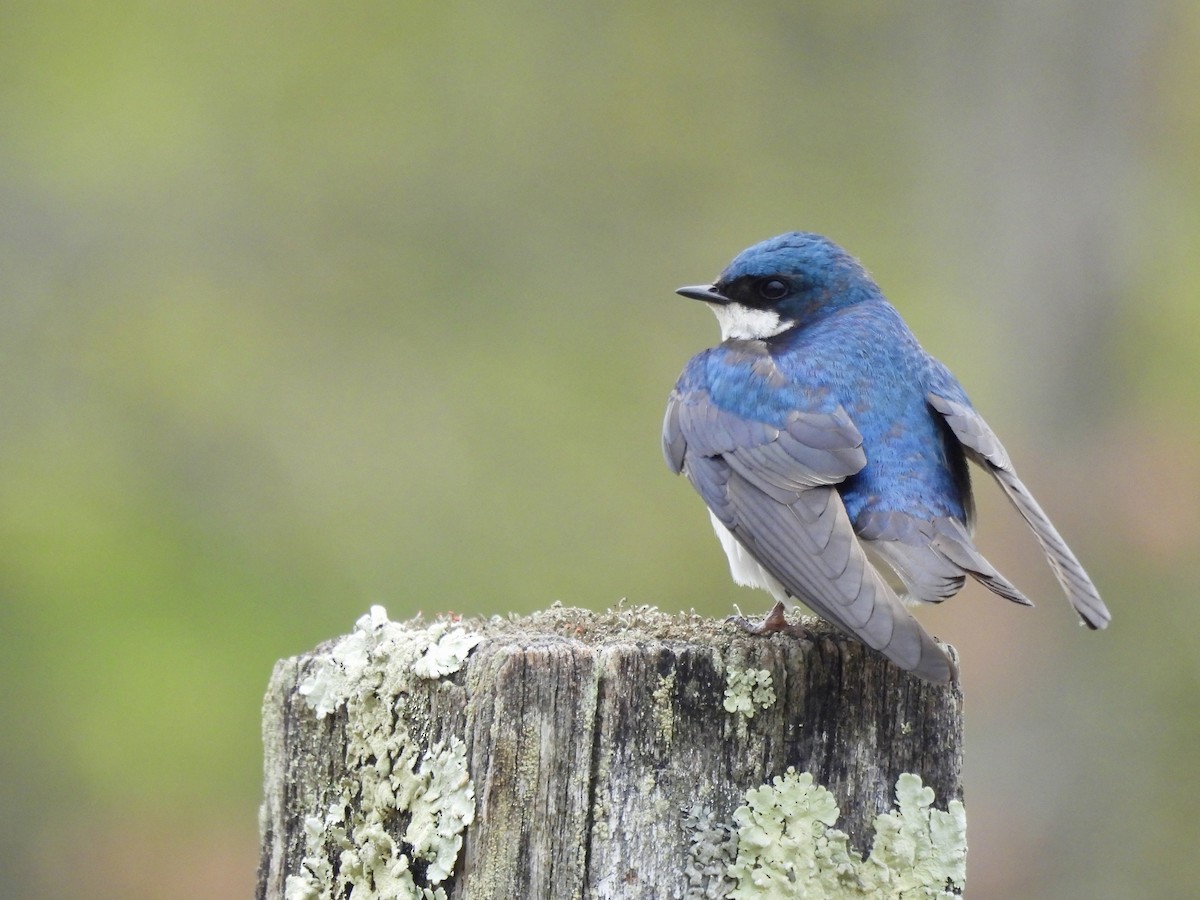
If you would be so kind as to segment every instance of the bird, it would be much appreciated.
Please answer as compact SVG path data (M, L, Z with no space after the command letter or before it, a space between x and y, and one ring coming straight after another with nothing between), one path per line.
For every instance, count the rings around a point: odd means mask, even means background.
M909 611L920 603L938 603L960 592L968 576L1003 598L1028 607L1033 603L980 554L972 539L975 510L968 460L990 474L1032 530L1071 605L1088 628L1104 629L1112 618L1090 577L1014 469L1008 453L949 369L926 351L859 261L826 236L796 230L765 240L739 253L712 284L682 287L676 293L704 303L717 315L722 341L688 361L668 399L661 440L667 465L676 474L683 474L705 502L735 583L768 590L776 602L761 625L740 624L755 634L791 629L784 613L798 600L841 630L879 652L901 669L933 683L958 683L957 663Z

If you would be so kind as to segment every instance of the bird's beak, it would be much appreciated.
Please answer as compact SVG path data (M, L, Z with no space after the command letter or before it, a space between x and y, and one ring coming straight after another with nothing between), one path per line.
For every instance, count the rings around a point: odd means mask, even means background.
M723 305L729 303L729 298L717 291L713 285L699 285L697 286L688 286L677 288L676 293L685 297L710 303L722 304Z

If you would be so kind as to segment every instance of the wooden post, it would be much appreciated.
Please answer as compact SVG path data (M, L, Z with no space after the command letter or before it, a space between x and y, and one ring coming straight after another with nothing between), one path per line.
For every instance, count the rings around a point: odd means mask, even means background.
M917 886L929 891L904 896L948 897L960 892L965 849L961 800L961 691L917 680L817 620L805 620L813 639L749 636L716 620L628 607L601 614L559 607L524 618L394 623L376 606L351 635L277 664L264 703L265 786L259 900L329 900L377 898L646 898L799 896L795 884L825 885L806 896L889 897Z

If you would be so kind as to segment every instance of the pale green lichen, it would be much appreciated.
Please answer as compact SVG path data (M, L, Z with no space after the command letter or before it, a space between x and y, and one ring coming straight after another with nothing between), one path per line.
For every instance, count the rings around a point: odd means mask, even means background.
M346 773L328 788L329 803L323 814L305 818L305 854L300 873L287 877L285 900L445 900L446 892L439 885L451 875L462 845L462 833L474 816L474 788L467 772L465 745L456 737L423 750L405 729L416 677L430 679L457 670L480 638L441 621L424 628L390 622L383 608L377 606L356 622L356 630L320 658L298 689L318 719L346 707Z
M382 640L384 629L395 624L388 621L385 608L373 605L370 612L357 621L355 631L341 640L326 654L318 660L313 672L299 684L298 692L319 719L337 710L359 688L362 675Z
M756 707L766 709L775 703L776 698L773 687L771 671L764 669L741 669L729 666L726 673L726 688L724 694L724 707L727 712L740 714L748 719L753 718L757 711Z
M773 898L904 900L949 900L960 894L965 882L965 809L960 801L950 801L947 812L933 809L934 792L915 775L901 774L896 785L897 811L876 817L874 846L865 860L850 849L847 834L833 828L840 814L831 792L813 782L811 774L789 769L785 775L745 793L746 803L733 814L737 829L737 853L725 874L737 884L727 895L732 900L769 900Z
M426 679L436 679L459 670L472 649L482 640L482 636L465 631L461 628L455 628L441 635L435 644L430 645L421 658L413 664L412 669L415 674Z
M906 773L898 778L896 788L898 812L879 815L874 821L875 839L866 864L874 867L875 883L890 892L883 896L947 898L954 896L946 887L952 886L961 890L965 882L966 860L966 826L965 809L961 801L950 801L947 811L932 809L935 794L932 788L924 786L919 776Z
M660 740L669 745L673 739L674 731L674 705L673 701L676 683L676 674L673 669L669 674L661 678L652 695L656 735Z
M721 900L737 884L727 874L730 862L736 857L737 847L736 831L727 823L720 821L713 809L701 802L683 808L683 826L689 837L688 857L684 864L685 887L683 892L675 895L680 900Z

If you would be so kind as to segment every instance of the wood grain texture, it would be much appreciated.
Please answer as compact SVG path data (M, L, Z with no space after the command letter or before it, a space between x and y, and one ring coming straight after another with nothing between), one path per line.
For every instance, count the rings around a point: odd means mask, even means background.
M519 619L464 620L460 626L483 637L459 672L407 686L395 705L394 728L423 751L457 737L463 742L476 806L452 875L438 884L449 898L656 898L705 896L688 884L689 812L730 823L746 792L795 767L832 791L842 809L841 827L860 851L870 847L872 819L892 806L898 775L915 772L936 794L936 807L961 798L962 696L958 687L925 683L815 620L806 620L811 642L786 635L751 637L723 623L691 615L670 616L645 607L602 613L556 608ZM299 873L305 853L304 820L327 807L329 787L347 772L345 708L320 720L297 690L330 644L277 665L264 703L265 791L258 898L284 898L287 876ZM776 700L750 717L726 711L725 694L730 671L768 670ZM399 836L406 825L401 815L390 830Z

